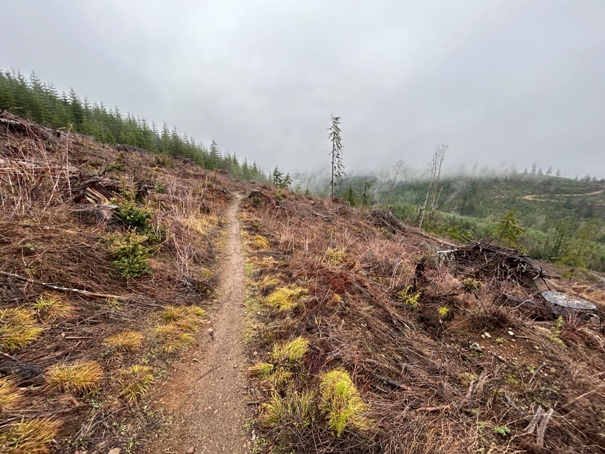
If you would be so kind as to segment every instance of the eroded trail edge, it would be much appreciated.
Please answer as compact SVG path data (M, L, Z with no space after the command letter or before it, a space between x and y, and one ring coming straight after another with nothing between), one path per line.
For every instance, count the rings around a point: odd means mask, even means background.
M247 413L244 386L245 359L243 352L242 327L244 316L243 304L245 295L244 264L240 235L240 225L236 216L242 196L236 194L226 213L228 222L227 235L221 269L219 310L211 317L211 331L202 333L209 338L201 344L199 353L194 350L192 354L197 355L177 365L160 401L175 418L165 438L155 441L146 453L184 453L193 448L195 453L249 453L252 447L244 428Z

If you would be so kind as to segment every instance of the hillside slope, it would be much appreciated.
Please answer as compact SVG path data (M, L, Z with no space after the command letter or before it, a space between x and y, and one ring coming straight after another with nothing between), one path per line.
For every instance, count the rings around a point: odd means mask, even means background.
M553 265L531 261L516 251L478 242L463 247L405 225L385 211L361 211L344 204L297 195L280 188L240 182L226 174L206 171L189 162L126 147L102 146L84 136L67 135L3 113L0 119L0 440L1 452L85 452L147 452L150 442L168 433L179 402L187 403L192 393L210 392L196 374L189 370L203 357L222 359L208 350L212 341L208 323L219 310L217 303L218 275L224 243L225 211L236 193L244 194L239 214L246 260L246 318L244 322L248 377L246 405L257 414L248 425L256 452L462 453L467 452L603 452L605 417L603 374L605 367L605 284L560 280ZM554 310L540 295L549 288L592 301L597 307L588 311ZM191 414L183 427L208 424L207 408ZM213 424L226 435L235 428ZM175 380L184 387L177 389L166 382ZM205 452L202 440L194 452ZM228 357L221 364L234 368Z

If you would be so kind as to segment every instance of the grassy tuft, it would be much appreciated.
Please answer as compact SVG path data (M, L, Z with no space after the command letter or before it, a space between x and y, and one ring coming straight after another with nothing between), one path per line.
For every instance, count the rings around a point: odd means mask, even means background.
M253 376L264 378L268 378L274 371L275 367L272 363L259 362L249 368L249 373Z
M133 365L132 367L118 370L119 376L118 380L120 384L120 388L119 395L129 401L134 401L146 394L150 385L153 381L153 373L151 367L140 365Z
M12 408L21 401L21 395L17 387L13 382L8 379L4 377L0 377L0 410L5 409Z
M276 287L279 283L279 281L277 278L269 276L265 276L261 281L257 283L257 285L258 289L262 292L269 290Z
M276 364L294 364L300 361L308 351L309 345L309 341L301 337L297 338L284 344L274 344L270 359Z
M270 248L270 244L268 240L264 237L260 235L255 235L251 242L252 247L256 249L260 249L265 250Z
M274 291L263 300L269 306L281 312L293 309L301 298L307 294L307 290L301 287L293 285L286 287L282 287Z
M195 320L198 318L204 317L207 313L203 309L197 306L177 306L169 305L164 308L161 315L163 319L167 321L174 321Z
M59 422L48 419L36 418L38 419L25 420L5 426L0 433L0 447L5 454L21 454L25 453L32 454L40 454L49 452L49 446L54 440L58 432L60 426Z
M334 370L322 375L320 384L321 400L320 406L327 420L329 428L339 437L347 426L363 430L369 428L369 420L363 415L368 411L368 406L361 398L348 373L343 370Z
M160 343L162 352L169 354L178 352L184 350L194 342L194 336L186 328L174 322L157 326L153 331L154 338Z
M62 391L77 394L84 394L95 390L99 385L104 375L101 367L96 361L82 361L69 364L59 364L50 367L45 375L48 382L51 386L61 389Z
M53 295L42 295L34 302L33 307L40 321L44 323L52 323L59 319L66 318L72 315L74 311L73 307L59 298Z
M36 326L33 310L24 308L9 308L0 310L0 348L6 351L10 351L25 347L35 341L40 336L43 331L41 327Z
M103 345L111 349L116 351L129 352L138 350L141 346L143 342L144 338L143 334L139 332L133 331L129 331L127 332L122 332L108 337L103 341Z
M311 392L304 392L298 393L294 391L290 391L283 397L277 394L273 394L270 401L261 405L261 414L259 420L261 426L279 431L284 431L286 436L288 431L298 431L306 428L312 425L315 419L316 409L314 401L314 394Z

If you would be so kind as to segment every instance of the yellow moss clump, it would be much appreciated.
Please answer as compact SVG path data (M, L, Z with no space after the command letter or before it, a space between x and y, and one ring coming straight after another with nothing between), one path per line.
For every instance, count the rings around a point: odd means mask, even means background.
M5 426L0 433L0 447L5 454L21 454L25 453L32 454L41 454L49 452L49 446L54 440L58 432L60 426L60 422L49 419L37 418L36 419L26 420Z
M149 387L153 381L153 372L151 367L142 365L134 365L132 366L118 371L119 376L118 380L120 384L120 388L119 395L129 401L134 401L147 393Z
M44 323L53 323L58 319L67 318L73 314L74 310L73 306L70 305L58 297L50 294L42 295L33 303L33 307L39 319Z
M57 387L63 391L78 394L83 394L93 391L98 387L104 376L102 367L95 361L81 361L70 364L60 364L52 366L48 369L45 375L48 382L52 387Z
M107 337L103 342L103 345L113 350L123 352L129 352L138 350L141 346L145 337L141 332L131 331L123 332Z
M307 294L307 289L295 285L291 285L286 287L282 287L274 291L264 299L265 304L281 312L293 309L298 304L299 300Z
M36 340L44 330L37 326L35 320L35 314L33 310L25 308L8 308L0 310L0 348L6 351L16 350L27 346Z
M321 376L320 389L321 399L320 408L323 412L325 416L329 427L339 437L347 426L363 430L368 428L370 421L363 415L368 411L368 406L361 398L348 373L340 368L326 373Z
M344 249L337 249L328 247L326 251L324 258L324 262L325 264L334 266L343 263L346 259L346 254Z
M0 377L0 411L3 409L8 409L13 407L18 404L21 399L21 395L17 387L13 382L8 379L4 377Z

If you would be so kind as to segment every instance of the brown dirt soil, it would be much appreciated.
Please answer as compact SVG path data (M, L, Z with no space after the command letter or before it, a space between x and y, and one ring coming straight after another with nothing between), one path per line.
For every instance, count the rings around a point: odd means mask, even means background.
M243 319L244 285L244 271L239 222L235 216L241 198L238 194L226 214L229 223L220 281L220 305L213 317L208 331L204 332L197 348L190 351L190 356L177 363L164 387L157 389L157 400L174 418L167 432L151 443L143 452L152 453L183 453L193 446L196 453L246 453L251 451L251 444L244 430L244 425L249 413L246 409L243 343L240 330Z

